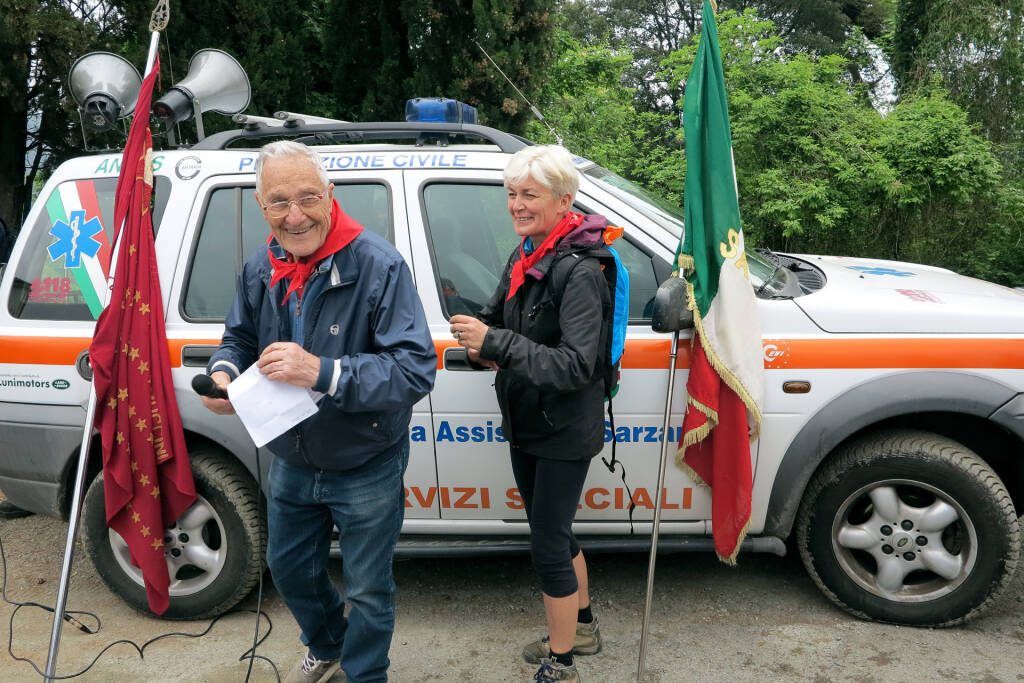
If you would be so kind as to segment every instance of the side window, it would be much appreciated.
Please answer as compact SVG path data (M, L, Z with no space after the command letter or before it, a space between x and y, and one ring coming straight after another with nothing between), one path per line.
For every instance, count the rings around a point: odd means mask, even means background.
M489 300L498 284L507 258L519 241L514 231L508 214L506 192L501 184L434 183L423 189L423 207L444 307L447 316L459 313L474 314Z
M624 236L614 242L613 245L629 275L630 292L629 309L629 322L634 323L649 323L651 319L653 303L659 280L652 257L631 242Z
M668 265L648 254L629 240L630 226L625 226L625 234L612 244L629 276L630 294L628 319L630 323L649 323L652 316L653 301L659 282L668 275ZM585 207L574 205L573 210L582 213L593 213ZM662 271L659 278L659 269Z
M476 314L490 298L496 288L508 257L519 243L507 211L507 193L502 185L434 183L423 189L423 204L445 312L448 316L458 313ZM630 276L629 320L638 323L650 321L653 301L659 280L658 265L652 257L624 236L615 242L614 246ZM576 205L573 210L588 213L587 208ZM662 265L663 275L667 276L667 265Z
M214 190L209 196L198 240L195 247L185 293L183 312L185 318L195 320L223 319L233 300L235 288L235 280L243 259L241 235L255 233L259 222L263 223L264 240L269 230L251 195L251 188L229 187ZM241 221L245 217L244 207L246 198L256 209L256 220ZM253 229L241 230L241 224ZM253 239L248 246L253 246Z
M369 230L384 238L394 245L394 232L391 218L392 214L387 186L377 183L371 184L335 184L334 195L345 213Z
M102 296L109 274L114 230L113 209L117 177L63 182L45 199L45 207L33 226L26 226L29 236L16 270L8 304L9 313L15 318L39 320L95 320L102 310ZM158 230L164 213L170 189L169 180L156 175L154 199L154 231Z
M266 248L269 227L253 197L254 186L217 188L210 194L194 250L183 302L183 317L196 321L220 321L224 319L234 298L237 278L243 263L259 250ZM334 194L346 213L370 230L393 241L393 234L388 187L380 183L336 184Z

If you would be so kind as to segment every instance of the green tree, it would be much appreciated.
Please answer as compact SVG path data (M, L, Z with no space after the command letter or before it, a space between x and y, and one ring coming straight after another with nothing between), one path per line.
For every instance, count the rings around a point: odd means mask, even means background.
M677 174L664 171L676 167L683 160L681 131L674 126L672 116L654 112L638 112L634 107L634 90L624 83L624 74L633 60L629 52L616 52L606 45L583 46L563 30L556 33L560 54L547 73L547 78L537 104L554 131L535 119L527 125L527 136L540 142L555 143L559 137L569 149L619 174L632 178L650 188L655 188L668 198L681 202L682 188Z
M247 3L243 6L228 0L209 0L202 2L170 0L170 23L161 37L161 82L164 90L186 77L190 59L199 49L212 48L221 49L236 59L245 71L250 82L252 97L246 112L266 116L281 110L331 116L329 99L317 93L326 92L320 46L323 2L301 4L272 0ZM124 54L141 68L148 46L150 15L155 4L154 0L118 0L123 17ZM208 115L203 119L207 134L234 126L226 116ZM186 137L193 135L191 127L183 127Z
M0 0L0 214L10 226L19 226L29 206L33 184L52 167L84 150L76 108L67 89L67 76L74 60L90 51L103 50L123 55L142 71L149 43L149 23L155 0L118 0L104 3L95 0ZM317 73L320 56L320 23L314 13L323 9L318 2L299 10L291 3L265 1L246 4L243 16L237 3L221 1L198 3L171 0L169 25L161 38L162 90L185 77L189 59L199 48L221 48L236 57L247 72L254 94L248 111L264 114L283 109L325 114L327 99L311 73ZM124 135L118 127L109 133L89 136L91 147L118 147ZM231 125L228 118L214 115L204 119L208 133ZM185 128L186 136L194 136L194 128Z
M878 40L887 32L896 0L723 0L720 7L741 12L753 8L760 17L772 21L786 48L792 52L809 51L820 56L831 54L844 54L847 49L847 43L856 29L870 40Z
M1017 241L1022 214L1019 191L1003 182L1005 173L989 141L974 132L965 112L940 89L900 102L885 118L865 103L857 90L866 87L851 80L842 57L779 53L780 39L771 23L751 15L722 14L719 29L729 100L743 225L752 242L782 250L871 256L947 266L966 273L1013 282L1024 276L1024 267L998 256ZM682 82L693 61L695 43L671 55L666 64L671 82Z
M986 254L978 257L978 262L991 270L989 276L1017 284L1024 282L1024 214L1021 209L1024 192L1024 79L1024 4L1022 0L967 2L960 0L899 0L891 43L891 59L901 98L908 100L927 98L938 88L948 91L949 97L966 111L972 125L994 145L993 149L1002 161L1000 191L993 201L979 208L989 220L990 237ZM969 216L969 223L979 220L979 216Z
M562 0L559 25L584 45L610 44L611 49L629 51L633 56L633 65L624 71L627 84L635 89L637 105L640 109L680 114L677 104L682 98L682 91L661 77L661 62L671 53L683 47L700 31L703 0ZM891 19L893 0L718 0L719 11L755 9L759 15L772 21L780 38L779 49L791 53L810 52L816 55L840 54L845 56L852 76L857 77L868 64L869 41L878 40L885 32Z
M64 92L64 82L74 58L101 40L108 30L108 7L102 3L55 2L44 0L0 0L0 215L12 229L18 229L30 203L33 184L48 158L65 156L81 139L73 134L72 119L77 120Z
M340 111L353 118L391 120L400 117L405 98L446 96L478 107L482 122L513 132L522 132L530 116L528 108L474 43L478 42L517 86L528 95L541 89L545 69L553 57L552 33L554 0L407 0L361 3L350 0L330 0L328 4L329 44L325 41L325 61L332 71L333 95ZM339 42L347 35L357 35L359 39L343 46Z
M909 95L930 84L936 74L952 98L966 110L991 141L1012 146L1008 156L1017 156L1024 127L1024 19L1024 0L985 0L968 2L964 0L900 0L897 10L892 46L892 64L903 94Z
M329 64L327 74L337 116L346 120L398 120L402 113L401 107L411 95L413 64L410 48L409 29L399 2L355 0L331 0L327 5L326 28L322 45L325 62Z

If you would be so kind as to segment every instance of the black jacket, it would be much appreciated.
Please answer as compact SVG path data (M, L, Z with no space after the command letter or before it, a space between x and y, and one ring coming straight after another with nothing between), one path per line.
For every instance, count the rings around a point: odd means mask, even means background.
M610 295L598 258L579 254L600 245L607 222L602 216L586 216L584 223L564 237L553 252L546 254L527 274L516 295L506 301L512 266L519 258L518 247L510 257L497 290L477 316L490 327L481 349L481 357L496 361L499 367L494 385L502 412L502 431L512 446L536 456L564 460L587 460L601 451L604 439L604 385L602 352L605 348L603 313L609 306ZM549 274L555 263L564 259L580 259L571 269L560 297L552 289Z

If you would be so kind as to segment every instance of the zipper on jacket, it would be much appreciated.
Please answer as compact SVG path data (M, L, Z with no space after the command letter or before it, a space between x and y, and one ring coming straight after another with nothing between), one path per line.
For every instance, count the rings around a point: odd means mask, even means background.
M553 429L555 425L554 424L549 417L544 407L543 402L541 395L538 390L538 396L537 401L538 405L538 409L544 420L547 423L548 427Z
M304 462L313 467L313 465L306 456L302 447L302 433L298 431L298 427L296 427L296 432L295 451L297 458L300 462Z

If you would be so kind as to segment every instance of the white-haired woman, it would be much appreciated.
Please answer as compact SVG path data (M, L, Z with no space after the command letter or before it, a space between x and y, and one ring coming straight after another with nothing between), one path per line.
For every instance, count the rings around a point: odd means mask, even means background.
M558 146L532 146L513 154L504 173L509 209L520 244L510 256L497 290L476 317L457 315L450 319L452 333L475 362L497 369L495 387L502 414L502 430L510 445L512 467L530 525L532 563L541 580L549 635L526 646L522 654L528 662L540 664L536 681L580 681L572 654L594 654L601 650L600 632L590 607L586 562L571 528L592 457L602 450L604 434L603 352L606 343L604 317L610 313L610 294L596 254L603 248L607 222L602 216L582 215L571 210L580 179L569 152Z

